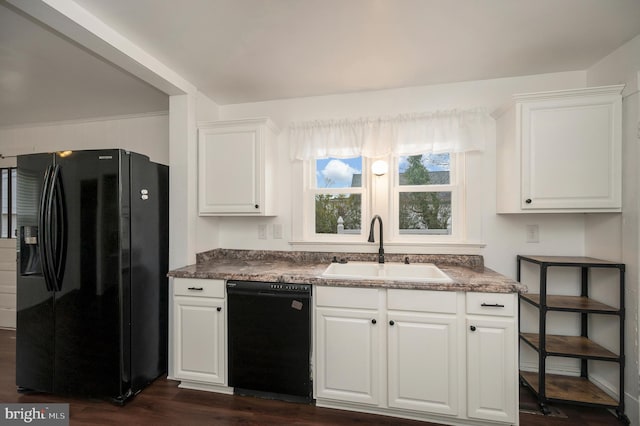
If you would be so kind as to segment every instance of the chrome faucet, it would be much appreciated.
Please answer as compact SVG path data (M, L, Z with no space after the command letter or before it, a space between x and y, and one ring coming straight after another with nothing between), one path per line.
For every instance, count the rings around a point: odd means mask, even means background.
M383 224L382 220L380 216L376 214L371 220L370 231L368 242L375 242L374 237L374 223L376 219L379 221L379 225L380 243L378 255L378 263L385 263L384 255L383 242Z

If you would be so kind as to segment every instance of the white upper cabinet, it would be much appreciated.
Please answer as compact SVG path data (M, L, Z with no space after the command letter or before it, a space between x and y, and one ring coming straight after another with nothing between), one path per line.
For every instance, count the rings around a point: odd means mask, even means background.
M621 212L621 93L623 85L611 86L526 94L514 96L515 104L497 119L497 213L615 212Z
M276 142L277 128L271 120L265 118L199 123L198 138L198 185L199 215L204 216L212 215L221 216L274 216L276 203L274 185L277 149Z

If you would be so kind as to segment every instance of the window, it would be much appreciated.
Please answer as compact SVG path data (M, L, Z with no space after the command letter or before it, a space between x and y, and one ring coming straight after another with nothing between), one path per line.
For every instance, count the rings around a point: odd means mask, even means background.
M464 110L445 110L372 117L341 118L290 123L289 138L291 159L303 162L294 164L295 176L305 176L291 184L302 197L293 207L292 228L292 244L313 245L345 241L349 244L368 244L362 238L372 216L378 213L385 223L385 240L398 245L415 245L417 251L420 245L427 243L465 247L481 247L482 216L478 213L482 201L479 195L485 179L481 172L484 147L494 134L495 121L484 107ZM360 156L360 187L346 185L341 188L323 188L317 177L324 176L321 172L330 162L350 156ZM391 173L373 176L368 168L371 160L386 160L387 164L393 165ZM360 205L359 223L345 225L345 216L331 209L329 205L351 212ZM350 239L348 235L338 235L337 215L341 220L341 231L359 232ZM324 221L321 217L325 212L332 219ZM326 163L320 164L317 159L328 158Z
M0 209L2 217L2 223L0 231L0 238L13 238L15 237L17 217L16 216L16 167L10 168L0 168L1 181L0 188Z
M434 153L400 157L397 162L394 191L397 209L392 213L397 221L397 230L399 235L452 235L454 223L453 207L456 188L453 181L455 169L452 165L452 155L448 153L432 154Z
M308 163L311 175L306 196L307 202L307 210L310 214L304 216L313 218L311 222L306 225L311 238L329 238L333 235L341 234L343 240L345 235L362 235L362 224L366 175L363 176L363 157L353 157L340 159L336 158L319 159Z
M383 219L385 226L385 242L407 243L452 242L464 241L466 228L462 216L463 208L464 154L446 153L427 153L417 155L382 158L393 165L390 172L382 176L374 176L370 170L370 165L374 159L364 157L315 159L305 162L306 183L304 193L303 212L304 232L303 241L365 243L370 219L375 214L379 214Z

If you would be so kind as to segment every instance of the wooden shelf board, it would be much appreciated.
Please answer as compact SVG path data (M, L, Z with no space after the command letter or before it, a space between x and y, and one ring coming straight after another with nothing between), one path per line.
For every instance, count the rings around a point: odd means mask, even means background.
M547 307L551 309L557 309L574 310L578 312L583 311L587 311L607 313L619 313L618 309L586 297L576 296L547 295ZM540 294L521 294L521 297L533 303L538 306L540 305Z
M571 402L575 402L600 405L613 407L617 407L619 403L587 379L580 377L546 374L545 376L546 398ZM534 372L519 371L521 376L534 390L537 394L539 392L538 373Z
M546 335L546 352L570 355L578 357L588 357L607 358L617 362L619 356L585 337L576 336ZM540 341L538 333L519 333L522 337L538 349L540 348Z

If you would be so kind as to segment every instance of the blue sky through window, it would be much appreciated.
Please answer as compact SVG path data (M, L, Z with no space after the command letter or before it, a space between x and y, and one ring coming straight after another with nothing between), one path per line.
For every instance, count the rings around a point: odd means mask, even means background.
M356 157L354 158L342 158L344 159L331 158L316 160L316 188L346 188L350 187L354 184L353 175L362 175L362 157ZM355 186L361 187L361 177L356 179Z
M346 188L356 186L361 187L362 161L362 157L354 157L352 158L329 158L316 160L316 188ZM450 153L434 154L423 154L423 163L428 171L450 171ZM401 157L399 163L399 168L400 174L404 172L407 166L406 157ZM353 175L360 175L354 182Z

